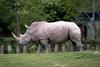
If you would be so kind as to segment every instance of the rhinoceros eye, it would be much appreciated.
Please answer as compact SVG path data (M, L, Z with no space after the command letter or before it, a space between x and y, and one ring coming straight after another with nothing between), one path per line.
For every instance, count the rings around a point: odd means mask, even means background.
M25 38L24 36L23 38Z

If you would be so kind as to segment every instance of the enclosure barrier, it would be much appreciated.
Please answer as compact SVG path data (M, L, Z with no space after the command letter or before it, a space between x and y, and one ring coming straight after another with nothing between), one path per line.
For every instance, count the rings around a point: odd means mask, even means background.
M16 40L11 37L2 37L4 38L0 38L0 51L1 55L3 53L27 53L28 51L28 53L32 52L36 52L36 45L34 43L30 43L26 46L22 46L15 41ZM61 44L55 44L53 48L51 48L51 52L60 52L73 51L73 47L70 41L65 42L67 43ZM97 49L100 50L100 44L99 46L100 42L95 41L91 40L86 40L84 41L83 42L84 46L84 50L93 50Z

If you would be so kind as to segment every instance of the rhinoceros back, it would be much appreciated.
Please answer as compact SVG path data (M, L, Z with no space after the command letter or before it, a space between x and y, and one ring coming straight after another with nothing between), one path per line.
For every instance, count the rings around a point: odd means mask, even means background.
M32 36L34 41L34 39L39 40L43 39L46 40L50 40L48 41L54 44L57 43L61 43L65 42L68 38L69 33L70 34L75 35L71 33L78 33L76 32L80 33L80 31L78 27L75 23L71 22L59 21L57 22L48 23L44 22L38 22L40 23L36 22L38 23L33 24L35 23L32 24L34 26L29 26L33 28L32 29L31 31L33 35ZM34 27L35 24L38 25ZM36 32L33 32L34 31Z

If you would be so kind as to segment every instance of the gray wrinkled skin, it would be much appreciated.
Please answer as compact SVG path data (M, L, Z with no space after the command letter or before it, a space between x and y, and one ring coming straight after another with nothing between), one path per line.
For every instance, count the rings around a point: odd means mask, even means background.
M33 22L30 26L26 31L24 35L20 37L19 38L18 42L21 44L26 44L32 39L33 42L35 42L40 45L40 48L37 50L40 51L42 46L44 46L47 53L48 51L49 53L49 45L52 44L52 45L54 44L58 44L66 42L68 40L68 36L69 37L73 44L74 49L75 51L79 50L81 51L83 46L81 42L81 32L79 28L76 24L72 22L71 22L60 21L51 23L43 22Z
M25 34L20 37L19 37L18 41L21 45L25 45L26 44L31 40L31 36L29 34L25 33Z

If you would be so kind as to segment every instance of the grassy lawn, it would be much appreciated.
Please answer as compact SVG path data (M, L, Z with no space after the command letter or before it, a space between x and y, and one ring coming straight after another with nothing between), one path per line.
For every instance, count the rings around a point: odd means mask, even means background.
M61 53L56 53L40 54L33 53L19 54L0 54L0 67L100 67L100 55L98 54L97 54L90 52L65 52Z

